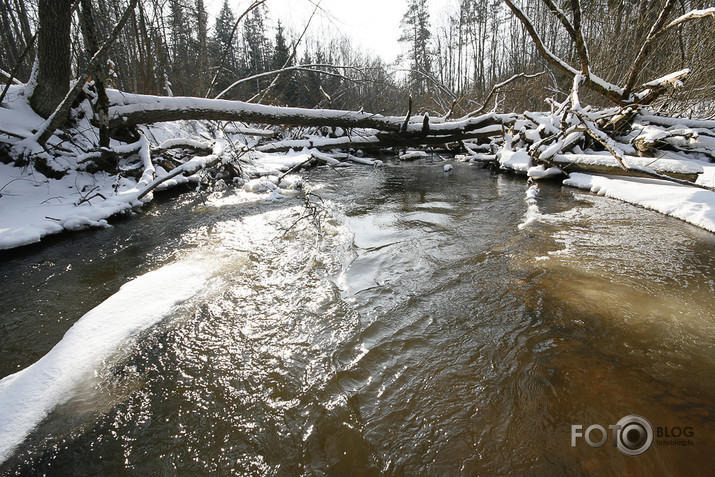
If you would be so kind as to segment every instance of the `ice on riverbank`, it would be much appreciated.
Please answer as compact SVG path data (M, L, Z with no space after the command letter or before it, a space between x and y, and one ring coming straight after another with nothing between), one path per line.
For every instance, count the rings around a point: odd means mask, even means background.
M0 463L7 459L13 451L46 416L57 406L70 398L75 387L92 378L94 371L122 345L168 315L175 306L189 299L202 289L211 274L209 267L193 261L175 263L143 275L123 285L119 291L86 314L70 328L60 342L48 353L37 362L21 371L0 380Z
M667 215L678 218L692 224L715 233L715 192L655 179L643 178L592 175L579 173L572 173L568 179L564 180L564 184L623 201L660 212Z

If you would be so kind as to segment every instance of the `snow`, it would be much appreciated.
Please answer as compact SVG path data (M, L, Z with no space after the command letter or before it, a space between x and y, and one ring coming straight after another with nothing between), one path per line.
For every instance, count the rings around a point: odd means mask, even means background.
M499 154L499 163L503 169L508 169L519 172L527 172L531 166L531 158L527 152L521 151L514 152L504 148Z
M399 156L399 159L404 161L407 160L412 160L429 157L427 152L419 150L414 150L416 151L411 151L404 153Z
M583 189L602 195L654 210L664 214L678 218L692 224L715 233L715 192L705 190L654 179L639 178L611 177L578 173L571 173L569 178L564 180L563 184Z
M650 169L659 171L684 174L700 174L704 171L702 162L693 160L681 159L672 159L667 157L655 158L651 158L626 155L623 157L624 163L627 167L635 169ZM616 168L620 166L613 156L607 153L590 153L588 154L558 154L554 156L553 161L558 164L566 167L570 164L577 164L607 166Z
M445 164L443 169L446 174L454 169L453 165L449 164Z
M527 210L522 223L517 226L520 230L525 228L540 220L541 214L537 204L537 199L540 192L538 185L534 184L527 189L525 199L527 203Z
M108 227L106 219L115 214L128 213L142 202L135 200L139 193L135 182L126 179L118 179L105 173L90 174L80 172L74 175L69 175L59 180L49 179L37 172L30 175L25 174L22 169L0 163L0 249L8 249L37 242L44 236L68 230L77 230L90 227ZM80 204L83 198L89 200Z
M564 173L561 169L554 167L545 168L543 165L537 165L539 166L530 167L527 172L527 176L532 178L535 180L553 177L562 175Z
M76 322L54 348L34 364L17 373L6 377L0 381L0 462L4 461L42 419L46 417L55 407L71 398L74 390L91 380L96 369L115 353L118 348L171 313L174 307L192 297L204 286L211 273L208 266L194 262L178 262L148 273L124 284L118 292L87 313Z

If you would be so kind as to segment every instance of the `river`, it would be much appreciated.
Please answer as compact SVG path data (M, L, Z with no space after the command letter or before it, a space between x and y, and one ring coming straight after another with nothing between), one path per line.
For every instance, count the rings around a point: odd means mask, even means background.
M0 278L0 378L19 371L43 357L78 319L135 277L177 261L205 263L213 272L205 287L160 322L127 341L97 368L93 377L52 410L0 468L1 475L558 475L698 475L712 468L715 443L715 236L670 217L580 191L543 183L536 205L526 203L524 179L459 164L449 173L428 162L307 172L310 209L300 195L272 202L248 200L246 193L187 194L157 201L138 218L122 219L108 229L87 231L49 240L44 246L3 254ZM610 443L594 448L571 427L610 426L629 415L644 416L656 434L649 449L639 456L626 455ZM597 429L588 435L593 443L602 437Z

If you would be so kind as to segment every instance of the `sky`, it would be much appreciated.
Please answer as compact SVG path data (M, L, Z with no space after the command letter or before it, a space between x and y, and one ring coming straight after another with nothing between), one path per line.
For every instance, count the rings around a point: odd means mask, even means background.
M325 13L319 18L314 18L309 31L316 36L322 29L331 28L353 39L355 46L359 45L365 51L381 56L387 63L392 63L401 52L402 47L397 40L401 34L400 24L407 7L407 0L322 0L320 7ZM315 7L313 1L317 4L318 0L267 0L267 6L273 22L280 20L283 25L288 27L300 34ZM434 23L441 9L457 0L429 0L431 19ZM210 16L214 19L223 4L223 0L204 0ZM236 16L242 13L251 2L247 0L228 0Z

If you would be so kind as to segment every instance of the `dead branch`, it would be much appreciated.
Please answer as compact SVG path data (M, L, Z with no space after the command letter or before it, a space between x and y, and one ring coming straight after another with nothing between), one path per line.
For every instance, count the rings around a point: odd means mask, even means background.
M552 13L562 24L576 46L577 53L581 64L581 73L586 77L589 73L589 56L585 42L581 32L580 23L580 3L576 0L571 0L571 6L574 13L573 26L562 10L554 4L552 0L543 0Z
M654 37L657 37L675 27L681 24L692 20L710 17L715 18L715 7L711 7L705 9L693 10L677 18L664 27L656 33L655 33Z
M35 41L37 37L37 31L33 36L26 46L17 63L11 72L7 73L1 70L4 75L7 76L8 80L5 87L0 95L0 103L2 103L11 84L14 82L17 84L22 84L14 78L21 67L24 60L27 55L33 48Z
M516 74L504 81L494 85L484 101L481 107L469 113L466 117L468 118L473 117L483 112L487 105L490 101L493 95L502 88L506 86L517 79L522 78L528 79L537 77L542 75L546 73L546 71L541 71L543 72L532 74L528 74L522 73Z
M658 17L652 27L635 60L623 88L623 99L627 99L636 82L637 77L643 66L646 57L655 38L664 25L668 15L672 9L676 0L667 0Z

